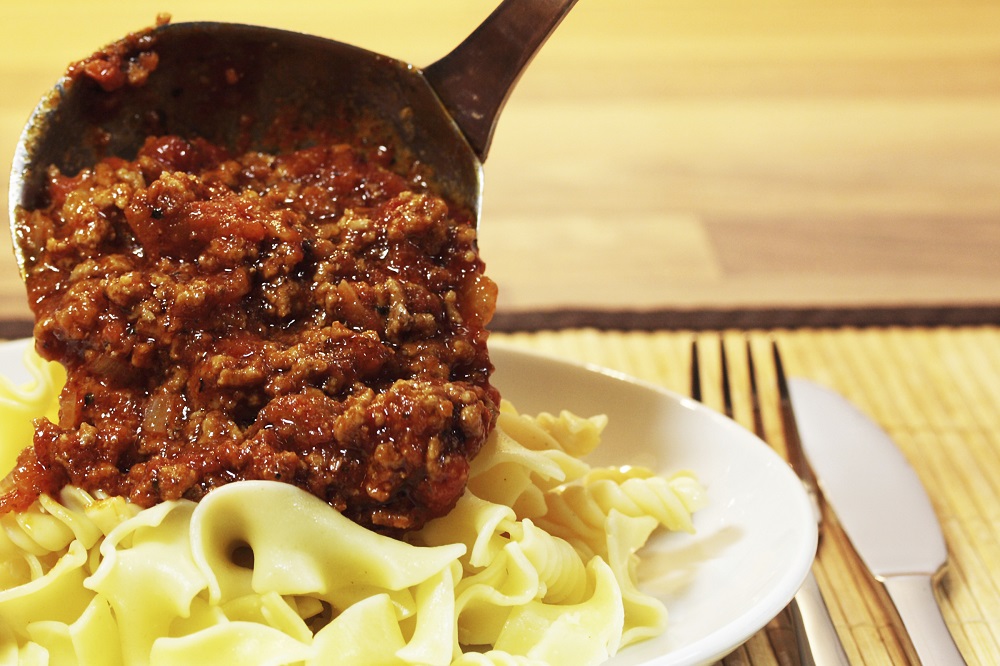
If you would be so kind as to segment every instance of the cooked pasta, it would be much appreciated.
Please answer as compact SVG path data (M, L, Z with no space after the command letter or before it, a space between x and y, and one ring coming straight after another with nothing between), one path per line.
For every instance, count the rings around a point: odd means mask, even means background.
M636 554L655 529L692 530L691 513L704 502L704 491L693 476L684 472L667 479L640 468L594 469L580 459L598 445L606 419L569 414L526 416L504 403L496 430L473 465L468 488L453 511L400 542L361 527L294 485L250 480L220 487L200 502L168 501L142 511L121 498L94 496L69 485L57 499L42 495L28 511L0 516L0 664L303 664L400 664L481 665L598 664L632 643L664 631L667 609L636 586ZM0 460L11 466L26 437L16 426L34 416L51 414L61 376L32 355L28 359L36 383L24 390L0 385L0 418L7 436L0 443Z

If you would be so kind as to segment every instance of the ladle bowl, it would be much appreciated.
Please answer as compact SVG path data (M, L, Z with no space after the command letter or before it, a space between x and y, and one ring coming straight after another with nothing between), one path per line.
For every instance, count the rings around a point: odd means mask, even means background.
M18 241L18 210L43 206L49 165L71 175L110 155L133 159L149 134L174 134L187 138L200 137L237 151L291 149L306 145L323 132L351 133L368 142L386 141L428 170L437 189L479 221L483 181L482 170L499 114L521 73L577 0L505 0L469 37L441 59L422 70L404 62L343 43L300 33L248 25L205 22L166 24L153 31L158 64L143 86L126 85L108 93L87 76L64 77L38 105L24 129L15 154L11 177L9 209L15 256L23 277L25 260Z

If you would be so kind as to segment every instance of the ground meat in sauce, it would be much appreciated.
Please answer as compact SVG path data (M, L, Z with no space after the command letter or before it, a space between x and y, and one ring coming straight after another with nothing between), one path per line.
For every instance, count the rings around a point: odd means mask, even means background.
M150 75L157 67L159 59L153 47L155 40L153 29L149 28L129 34L123 39L109 45L86 58L70 65L67 72L67 80L74 80L80 77L85 77L95 82L106 92L114 91L126 85L140 87L144 85ZM171 21L170 14L157 15L156 26L163 26Z
M233 157L207 142L167 136L149 138L134 162L110 157L73 177L51 171L49 207L21 215L18 238L26 256L28 295L35 317L36 349L46 358L61 361L69 370L58 424L39 419L33 445L23 451L0 499L0 511L22 510L41 493L54 493L66 483L125 497L143 507L178 498L197 500L218 486L243 479L281 480L308 490L363 526L398 535L450 510L464 489L470 464L495 423L499 395L491 385L485 327L495 307L495 285L483 274L473 223L440 199L386 168L387 156L332 142L282 155L251 153Z

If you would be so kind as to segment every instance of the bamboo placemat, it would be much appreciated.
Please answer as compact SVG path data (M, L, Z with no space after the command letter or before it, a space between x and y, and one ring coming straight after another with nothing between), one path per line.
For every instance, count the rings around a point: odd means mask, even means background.
M1000 664L1000 347L1000 326L975 327L766 330L724 332L735 394L736 419L747 426L750 420L743 339L750 338L760 379L767 439L780 450L783 445L776 411L772 369L765 360L770 338L778 340L789 375L809 377L839 391L884 426L916 469L931 496L949 547L950 565L936 587L946 620L964 657L971 664ZM574 360L604 365L682 393L688 393L691 341L697 335L704 351L718 349L717 334L710 332L614 332L580 329L572 330L495 334L492 339ZM852 664L907 664L906 642L832 515L826 518L815 571ZM787 623L780 617L725 660L724 664L796 664ZM722 391L717 382L703 380L706 403L718 409ZM702 357L703 377L719 377L718 360L709 353Z

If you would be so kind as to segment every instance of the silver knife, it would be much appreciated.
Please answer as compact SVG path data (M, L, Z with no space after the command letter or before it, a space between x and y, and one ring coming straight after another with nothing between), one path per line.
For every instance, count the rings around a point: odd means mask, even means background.
M935 665L966 664L945 623L934 595L933 581L947 563L947 550L939 523L927 494L914 470L886 433L859 409L835 392L806 380L795 378L788 381L790 393L806 455L818 476L824 497L833 509L859 557L887 592L921 663Z

